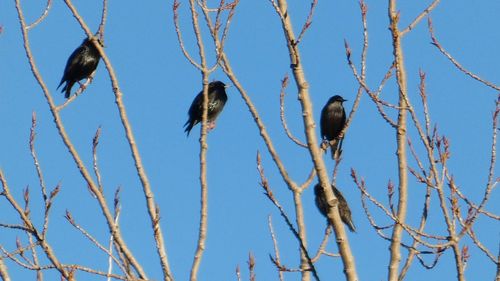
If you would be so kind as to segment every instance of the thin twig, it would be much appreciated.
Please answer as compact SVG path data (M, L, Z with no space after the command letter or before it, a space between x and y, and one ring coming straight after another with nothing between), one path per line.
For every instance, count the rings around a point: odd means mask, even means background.
M289 228L297 239L299 243L301 250L304 254L308 263L310 270L313 274L316 280L319 281L319 277L317 273L311 258L308 252L302 237L299 232L295 227L286 213L284 209L278 201L274 195L269 185L264 173L264 169L262 165L261 160L260 154L258 151L257 156L257 169L259 173L261 180L260 184L263 189L265 194L272 203L276 206L280 213L280 214L284 219ZM294 195L298 193L294 192Z
M98 34L103 44L104 42L104 34L107 17L107 0L103 0L102 10L101 15L101 21L98 28Z
M94 45L99 52L109 74L116 103L119 113L121 122L125 131L127 141L131 151L137 173L141 183L147 206L148 213L153 230L153 234L157 253L160 259L163 275L168 280L173 279L168 260L167 253L162 231L160 225L160 219L157 207L148 177L147 177L132 129L123 100L123 94L118 83L118 80L112 65L102 46L93 40ZM92 38L92 33L72 4L70 0L64 0L69 9L89 38ZM147 279L145 273L136 260L132 256L128 249L126 249L126 255L140 274L141 278ZM108 224L113 225L113 233L118 229L114 224L114 218L110 214L106 214ZM125 251L125 245L120 241L121 237L117 236L115 238L122 248Z
M30 132L29 146L34 165L36 169L40 187L41 189L42 195L44 202L46 202L48 198L46 190L46 186L44 180L43 175L34 146L36 134L35 130L36 128L36 114L34 111L32 114L32 124Z
M11 194L4 175L2 170L0 170L0 181L3 188L3 195L11 205L25 225L34 236L37 241L42 246L43 250L47 257L50 261L61 274L65 278L70 281L74 280L70 276L68 271L64 268L55 254L52 248L48 243L37 230L30 219L25 212L19 205L16 201ZM16 4L19 5L19 4L16 0Z
M8 270L4 262L3 263L3 258L0 257L0 277L5 281L11 281L9 274L8 275Z
M98 165L97 158L97 147L99 143L99 139L101 134L101 126L99 126L97 130L93 139L92 145L93 165L94 172L96 176L99 189L101 193L103 192L103 188L101 176Z
M366 80L366 64L368 45L368 40L367 17L367 13L368 9L366 3L362 0L361 0L359 4L360 6L361 16L363 28L363 44L361 56L361 80ZM359 105L363 91L363 87L359 85L357 92L352 108L348 116L344 127L339 135L339 139L344 139L344 136L351 124L354 119L355 114Z
M295 137L293 135L289 129L286 121L285 114L285 94L286 96L285 90L288 84L288 74L283 78L280 93L280 115L281 123L289 139L291 140L298 145L302 147L307 148L307 145L302 143L302 142Z
M100 243L98 242L96 238L95 238L82 227L76 223L70 212L67 209L65 217L68 222L74 227L78 230L93 244L99 249L102 251L111 259L121 268L122 272L126 273L125 269L116 257L112 256L114 255Z
M316 5L317 5L317 0L312 0L307 18L299 34L295 43L296 45L300 44L305 33L310 27L312 23L312 20Z
M52 97L38 70L32 53L26 28L26 24L19 0L16 0L16 8L21 28L23 40L23 45L32 73L42 90L44 96L48 104L59 134L64 143L71 155L82 176L85 180L90 188L97 193L98 189L92 179L88 171L75 148L71 142L67 133L64 127L56 106ZM105 217L110 231L114 235L117 242L120 246L120 248L138 271L142 277L146 275L133 256L126 246L121 235L120 230L115 227L113 222L113 218L110 213L105 198L102 196L97 196L97 199ZM86 32L88 36L92 36L87 27ZM69 277L67 272L65 277Z
M195 68L200 69L201 69L201 65L196 62L191 56L185 47L182 37L181 29L180 29L178 17L178 10L180 6L180 3L176 0L174 0L173 7L173 15L174 15L173 19L178 41L182 52L185 57Z
M403 36L408 32L410 31L426 16L439 4L440 0L434 0L430 5L413 20L407 27L400 32L401 36Z
M27 30L29 30L33 28L44 20L47 16L51 7L52 1L53 0L47 0L47 2L44 10L39 18L35 20L32 24L26 26Z
M280 263L280 256L278 244L277 239L275 235L272 223L271 215L269 215L268 218L268 225L271 236L273 243L275 255L275 259L277 263ZM278 272L279 280L282 281L284 280L282 271L278 270Z
M326 226L324 236L320 245L318 248L316 255L312 258L313 263L314 262L318 261L322 254L333 257L340 257L340 255L338 254L333 254L326 252L325 248L326 248L327 243L332 232L332 230L329 223L327 221Z
M434 33L432 22L431 18L429 16L428 21L428 27L430 35L432 40L432 44L437 47L440 52L444 55L462 72L472 78L491 88L495 89L496 91L500 91L500 87L490 82L483 79L477 75L466 69L450 54L444 49L438 41Z

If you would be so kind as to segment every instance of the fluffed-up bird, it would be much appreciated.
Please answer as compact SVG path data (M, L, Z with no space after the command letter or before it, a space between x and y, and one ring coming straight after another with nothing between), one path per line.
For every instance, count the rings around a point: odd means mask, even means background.
M207 111L208 130L215 128L215 121L218 116L222 111L228 98L225 89L229 86L226 86L223 82L219 81L216 81L209 83L208 88L208 113ZM202 121L203 107L203 89L195 98L192 103L189 109L188 113L189 117L188 121L184 125L185 131L189 137L190 132L195 125Z
M69 98L71 93L71 89L75 83L83 79L89 78L90 76L95 70L101 57L97 49L91 41L87 37L78 48L74 50L68 59L66 65L63 76L59 85L57 89L65 82L62 92L65 92L65 98ZM98 40L99 44L102 46L102 42Z
M341 219L346 226L348 227L351 232L356 232L356 229L352 219L351 211L346 200L343 196L341 192L333 185L331 185L334 194L338 201L338 208ZM319 183L314 186L315 202L318 209L322 215L326 217L329 210L329 206L324 194L323 189Z
M332 158L335 158L335 154L338 147L339 154L340 156L341 148L341 139L338 138L345 125L346 121L346 116L343 104L346 100L342 97L337 95L331 97L323 108L321 114L320 126L322 139L328 141L331 148Z

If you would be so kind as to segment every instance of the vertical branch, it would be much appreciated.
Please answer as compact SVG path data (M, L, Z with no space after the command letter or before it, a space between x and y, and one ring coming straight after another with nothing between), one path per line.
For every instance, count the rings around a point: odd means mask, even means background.
M35 130L36 128L36 114L34 111L32 114L32 124L30 132L30 137L29 144L30 150L34 165L36 169L38 177L44 203L46 203L48 198L47 194L46 187L44 180L43 175L38 159L35 149L34 145L36 134Z
M99 143L99 140L101 132L101 127L99 126L97 130L93 139L92 146L93 166L94 172L96 176L97 180L97 183L101 192L103 191L103 187L100 173L97 158L97 147Z
M40 264L38 256L36 249L36 247L32 247L31 250L31 252L33 260L33 265L38 268L36 271L37 281L43 281L43 273L41 269L40 271ZM28 237L29 245L33 245L35 244L33 240L33 235L28 232L26 233Z
M109 211L105 198L99 191L88 171L75 148L71 142L63 124L56 106L52 97L39 72L33 57L29 41L28 31L22 9L20 5L20 0L15 0L16 8L20 24L23 41L23 45L32 73L42 90L45 98L48 104L53 117L55 125L62 140L72 157L83 178L87 183L89 187L95 195L109 228L109 231L115 236L115 240L120 249L134 267L141 278L146 278L146 275L142 268L127 247L122 237L119 228L113 223L113 217ZM91 36L90 30L86 29L87 35ZM96 45L100 47L98 43Z
M307 241L304 217L302 203L302 199L301 194L298 190L294 190L293 192L294 204L296 216L296 221L298 229L298 233L300 237L300 241L302 242L303 246L301 249L301 269L304 270L308 268L312 264L311 259L306 251L307 247ZM302 273L302 280L309 280L309 274L307 270Z
M143 164L127 114L125 106L123 102L123 94L119 86L117 77L110 61L101 45L93 40L94 45L98 50L105 65L111 81L113 92L115 96L115 102L118 108L120 119L125 132L126 136L132 155L137 173L140 180L147 205L148 212L153 230L157 253L160 259L162 270L165 280L172 280L173 278L169 265L163 234L161 229L159 212L155 201L153 192ZM89 38L92 38L92 33L72 4L71 0L64 0L66 4ZM114 219L109 213L108 223L114 225ZM137 269L138 263L135 261L134 267Z
M261 161L260 153L257 151L257 169L261 178L261 182L260 185L264 188L265 194L273 203L277 207L280 212L281 217L282 216L289 228L297 239L299 243L301 251L305 257L307 262L308 268L301 263L301 272L311 271L317 281L319 281L319 277L316 270L312 260L307 250L306 245L303 239L305 239L305 235L302 235L300 228L296 230L292 223L290 219L283 208L278 202L269 186L268 181L265 176L263 167ZM300 197L300 190L293 189L294 201L296 205L296 209L302 209ZM302 278L309 278L309 274L303 274ZM300 214L302 220L297 220L297 224L303 220L303 214ZM296 197L299 197L299 200L296 200ZM299 216L299 214L296 215Z
M38 230L34 226L26 211L21 208L12 195L2 170L0 170L0 182L3 189L2 194L12 206L19 216L27 230L25 231L32 233L34 237L40 244L44 253L53 265L59 272L61 275L69 281L73 281L74 280L71 275L64 267L55 254L52 248L47 241ZM28 198L27 200L28 195L25 192L25 201L27 204Z
M113 248L114 240L112 235L110 235L109 242L108 250L109 254L108 261L108 272L107 270L108 275L112 274L113 262ZM119 225L118 224L119 222L120 210L121 210L119 206L118 193L119 188L115 194L115 224ZM111 277L108 277L107 281L111 281ZM127 274L127 270L123 270L124 273Z
M269 215L268 218L268 225L271 236L273 242L275 255L276 258L275 259L276 263L280 264L280 253L276 236L275 235L272 223L271 215ZM283 281L283 273L282 271L278 269L278 276L280 281Z
M309 151L322 187L324 191L327 202L332 202L332 206L337 206L333 203L336 199L331 188L326 169L318 143L313 115L312 105L309 94L309 87L300 59L301 59L289 13L286 0L278 0L278 6L272 2L282 22L282 27L287 43L292 70L298 91L299 100L302 108L303 122ZM337 238L337 242L344 266L344 270L347 280L358 280L354 259L347 238L344 227L341 221L338 208L329 208L328 217L334 229ZM302 266L308 265L303 252L302 252ZM308 276L306 273L302 280L307 280Z
M497 258L497 269L495 281L500 281L500 246L499 248L499 252Z
M255 259L252 253L249 253L248 265L249 271L249 281L256 281L255 268Z
M3 281L11 281L10 277L8 273L7 268L4 262L2 257L0 257L0 277L1 277Z
M103 4L101 20L98 30L98 33L101 40L105 39L104 38L104 29L106 24L107 16L107 0L103 0Z
M368 46L368 40L367 17L367 13L368 9L366 3L362 0L360 2L360 7L362 20L363 30L363 44L361 56L361 70L360 79L364 81L366 77L366 62ZM339 139L343 139L345 134L353 120L355 114L359 105L363 90L363 87L360 85L358 88L355 100L354 101L353 106L346 120L346 123L339 136Z
M396 9L396 0L389 0L389 5L388 14L390 22L390 29L392 36L393 54L395 62L396 75L399 92L399 110L396 134L399 181L398 190L399 196L397 210L397 220L392 233L390 249L390 260L389 265L388 280L393 281L398 280L398 271L401 259L401 245L403 230L402 224L405 222L407 211L407 190L408 179L406 147L407 131L407 109L406 111L407 104L405 96L407 95L407 87L406 74L401 39L401 33L398 28L399 14Z
M200 152L199 156L200 162L200 177L201 199L199 231L197 245L194 256L190 274L190 281L196 281L203 254L205 249L205 245L208 223L208 195L207 172L207 166L206 155L208 147L207 140L208 101L208 84L209 72L207 68L207 65L203 40L200 30L197 13L194 0L189 0L192 20L192 25L195 35L201 62L199 70L201 70L203 87L203 108L199 142L200 144Z

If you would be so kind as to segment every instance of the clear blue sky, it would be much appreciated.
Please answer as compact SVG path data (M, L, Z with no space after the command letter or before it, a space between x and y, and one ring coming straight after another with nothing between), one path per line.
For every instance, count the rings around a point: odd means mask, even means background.
M172 270L177 280L188 279L196 242L199 219L198 145L199 127L195 127L189 138L182 132L189 104L201 88L201 74L189 64L180 51L174 30L171 1L110 1L105 39L106 51L115 69L144 164L161 210L162 225ZM76 220L103 243L107 244L108 232L97 206L57 133L46 102L30 71L22 45L19 25L13 1L3 1L0 5L0 25L4 27L0 39L0 166L17 198L21 200L22 189L29 185L31 192L32 214L38 226L42 225L38 183L28 147L32 110L38 114L37 149L47 184L51 189L60 182L62 189L53 207L48 238L56 253L64 263L77 263L106 270L106 257L67 223L63 216L68 208ZM277 280L277 274L268 257L274 251L267 225L267 216L272 214L284 264L295 268L299 261L296 241L260 188L255 162L256 150L262 151L264 167L274 193L293 218L292 196L282 181L268 154L248 111L234 86L228 90L229 100L209 138L208 162L209 208L208 238L199 280L235 280L235 268L239 263L245 280L248 252L255 253L257 280ZM477 203L485 190L491 143L491 118L497 93L458 71L432 46L425 20L403 39L411 100L418 101L418 69L425 71L432 120L451 141L452 156L449 166L461 190ZM128 244L151 278L159 279L161 274L141 189L119 119L106 69L101 62L94 80L83 95L62 111L63 122L74 144L87 165L91 165L91 142L97 127L103 127L98 154L106 194L111 202L115 187L122 187L122 232ZM279 92L283 76L290 71L286 47L278 18L269 1L241 1L234 17L225 49L239 79L255 103L291 176L299 183L305 179L311 168L308 152L287 140L279 121ZM395 132L379 117L372 102L364 94L358 112L344 142L344 158L336 181L350 203L358 234L348 234L361 280L383 280L387 277L388 242L381 240L370 226L362 210L359 193L349 175L352 167L366 180L369 191L386 204L386 187L389 180L397 183ZM343 40L349 40L353 59L359 67L362 33L358 1L319 1L312 25L300 46L317 121L322 106L335 92L350 100L344 104L350 110L358 86L346 62ZM466 67L488 80L499 84L500 1L443 1L432 13L435 31L443 46ZM30 32L31 47L42 76L58 104L64 102L63 94L56 92L67 58L86 36L62 1L55 1L46 20ZM366 80L372 88L377 86L392 60L386 1L368 1L369 44ZM453 253L447 250L434 270L425 270L415 261L406 280L454 280ZM309 247L315 251L323 234L325 220L315 208L312 188L303 195ZM492 280L496 271L495 265L466 238L462 244L471 247L471 256L466 271L467 280ZM477 236L495 255L498 251L500 223L481 217L475 225ZM304 139L295 87L292 82L287 91L286 106L289 126L299 139ZM75 1L75 5L93 31L100 23L101 1ZM424 187L411 179L408 221L415 225L421 213ZM343 278L341 260L323 257L317 266L321 280L339 280ZM402 28L412 21L431 1L399 1ZM193 56L197 54L186 0L178 10L187 48ZM446 236L446 229L434 196L427 231ZM307 15L309 3L297 4L290 0L290 13L297 31ZM0 243L11 250L15 248L15 236L25 238L20 232L1 229ZM30 23L41 13L44 4L22 1L27 19ZM0 222L15 224L18 220L3 198L0 202ZM22 271L11 262L7 262L13 280L32 280L35 274ZM393 102L397 100L395 81L391 79L381 97ZM494 192L486 210L499 214L499 192ZM219 69L211 76L211 80L229 81ZM389 222L375 208L371 208L381 225ZM286 280L300 280L298 273L285 273ZM79 280L103 280L80 273ZM335 243L330 240L328 249L336 251ZM55 280L57 275L47 274L46 280ZM334 166L325 155L329 168Z

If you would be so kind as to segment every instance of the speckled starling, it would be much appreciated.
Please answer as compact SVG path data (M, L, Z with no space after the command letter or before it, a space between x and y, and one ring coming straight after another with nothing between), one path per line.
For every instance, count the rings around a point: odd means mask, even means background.
M355 232L356 230L355 226L352 221L351 212L346 200L341 193L335 186L331 185L334 194L338 201L338 208L341 219L348 227L351 232ZM327 217L328 210L329 206L324 194L323 189L319 183L314 186L315 202L318 209L323 216Z
M345 100L340 95L335 95L330 98L327 103L323 108L321 114L320 126L322 139L328 141L330 145L332 154L332 158L335 158L335 154L338 146L339 154L341 150L341 144L339 147L339 142L341 143L341 139L338 138L340 134L345 125L346 120L346 116L344 108L342 104Z
M62 89L62 92L65 92L65 98L69 98L71 93L71 89L75 83L83 79L89 78L90 75L94 72L98 65L100 59L100 55L97 49L91 41L87 37L77 49L75 49L68 59L66 65L63 76L59 85L58 90L64 82L66 83Z
M229 86L226 86L223 82L219 81L215 81L208 84L208 113L207 111L208 118L208 130L215 128L215 121L216 119L223 109L226 102L228 98L225 89ZM189 117L188 121L184 124L185 130L188 136L194 125L195 125L202 121L203 107L203 90L195 97L189 109L188 113Z

